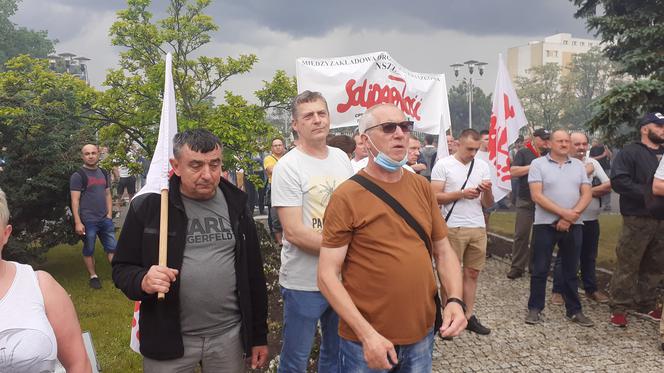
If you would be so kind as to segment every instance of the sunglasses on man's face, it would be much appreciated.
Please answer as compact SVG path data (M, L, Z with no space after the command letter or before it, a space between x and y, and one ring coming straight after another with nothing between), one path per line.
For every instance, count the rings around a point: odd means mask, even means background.
M409 133L413 131L414 121L404 121L399 123L395 122L387 122L383 123L367 128L367 131L380 126L383 132L387 134L395 133L397 126L400 128L403 133Z

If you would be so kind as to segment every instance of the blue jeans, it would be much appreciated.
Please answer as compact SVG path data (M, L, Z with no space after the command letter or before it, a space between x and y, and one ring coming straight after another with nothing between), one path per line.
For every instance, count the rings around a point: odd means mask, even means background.
M345 373L362 373L360 372L375 373L381 372L426 373L431 372L432 368L432 357L434 337L433 328L426 337L416 343L408 345L395 345L398 363L395 367L389 370L377 370L369 368L365 360L362 345L359 343L341 338L339 350L339 371Z
M338 331L338 316L320 292L316 291L303 291L286 289L282 287L281 290L284 306L283 341L278 370L279 373L302 373L306 371L310 354L317 328L318 323L320 319L321 333L321 342L318 365L318 373L338 373L339 340Z
M591 294L597 291L596 272L596 261L598 249L598 242L600 234L600 228L598 220L585 221L582 230L582 244L580 256L580 263L581 277L584 289L587 294ZM553 292L562 293L562 262L560 256L556 258L554 269Z
M578 294L578 288L577 271L582 240L582 225L571 225L569 232L558 232L552 224L538 224L533 226L532 244L533 248L533 271L531 275L530 290L530 295L527 309L540 311L544 309L545 301L546 283L551 263L553 248L557 244L559 249L558 254L561 259L561 268L562 272L561 291L565 304L567 316L571 316L582 310Z
M110 253L114 253L116 248L115 228L112 220L105 216L102 220L95 222L83 222L85 229L85 236L82 237L83 243L83 247L82 252L83 256L91 256L94 254L95 242L98 235L105 252Z

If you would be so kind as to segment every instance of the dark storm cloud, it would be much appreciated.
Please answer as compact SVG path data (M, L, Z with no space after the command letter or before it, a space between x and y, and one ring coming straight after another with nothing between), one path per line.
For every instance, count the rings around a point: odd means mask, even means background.
M214 3L212 7L214 15L222 19L232 19L243 18L278 31L285 32L295 37L321 36L335 28L345 26L357 29L408 30L413 31L431 29L451 30L472 35L497 35L526 36L552 34L560 32L569 32L577 36L587 36L583 20L573 18L575 8L568 0L447 0L417 1L398 0L372 1L352 1L344 0L321 2L317 1L287 0L249 0L239 1L225 0Z
M450 30L477 36L490 35L522 36L527 37L567 32L579 37L588 36L583 21L572 18L575 8L568 0L450 0L410 1L406 0L360 1L339 0L326 2L295 0L221 0L213 2L207 12L222 26L231 22L235 25L244 22L288 34L295 38L323 36L337 27L349 27L355 30L408 30L412 32L431 30ZM15 22L37 29L46 29L52 37L65 40L80 32L85 19L101 12L113 12L126 7L126 2L121 0L92 1L88 0L52 0L46 3L41 0L24 0L19 5L19 13L15 18ZM164 9L165 0L157 0L151 5L161 15ZM242 35L231 33L232 37L242 39ZM76 18L64 19L67 15Z

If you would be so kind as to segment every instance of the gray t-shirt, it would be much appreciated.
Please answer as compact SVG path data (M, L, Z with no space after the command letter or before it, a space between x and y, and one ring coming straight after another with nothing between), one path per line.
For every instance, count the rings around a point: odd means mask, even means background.
M590 184L586 172L585 166L580 160L573 158L569 158L562 165L552 159L547 155L533 160L530 166L528 177L529 184L538 182L542 184L542 193L553 202L557 205L563 208L573 208L580 199L580 189L582 184ZM548 211L536 204L534 222L534 224L551 224L559 220L560 217ZM574 224L582 224L582 220L578 219Z
M229 330L239 322L241 317L238 304L235 269L235 237L230 222L227 202L220 189L211 200L200 201L182 197L183 202L188 219L186 241L182 266L179 278L180 284L180 316L182 333L187 335L210 336L222 334Z
M110 185L110 180L106 180L102 171L98 168L93 170L82 167L87 177L87 185L84 192L81 193L79 205L79 215L83 223L95 223L104 219L108 215L106 200L106 191L107 185ZM82 191L83 188L81 175L76 171L70 178L70 191Z

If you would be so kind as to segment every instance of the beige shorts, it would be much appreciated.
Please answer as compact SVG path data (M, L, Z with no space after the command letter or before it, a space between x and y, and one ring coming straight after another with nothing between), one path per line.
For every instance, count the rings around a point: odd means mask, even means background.
M463 267L473 269L480 271L484 268L486 260L487 237L485 228L477 227L478 228L450 227L448 230L448 239L452 247L460 261Z

